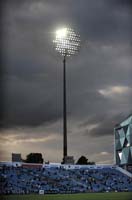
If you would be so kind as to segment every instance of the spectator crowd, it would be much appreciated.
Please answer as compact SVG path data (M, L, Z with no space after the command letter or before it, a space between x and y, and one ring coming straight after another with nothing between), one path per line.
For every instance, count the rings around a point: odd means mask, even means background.
M64 169L61 165L60 167L40 168L28 168L21 166L17 167L9 166L0 166L0 194L22 194L39 193L40 190L44 190L44 193L67 193L90 192L107 192L116 191L114 192L123 191L132 191L132 178L126 175L119 171L115 168L105 167L107 168L95 169L86 168L74 169Z

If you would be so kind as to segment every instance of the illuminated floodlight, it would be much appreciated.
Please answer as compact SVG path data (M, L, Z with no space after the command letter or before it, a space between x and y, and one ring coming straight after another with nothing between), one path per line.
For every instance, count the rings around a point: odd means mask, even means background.
M56 33L56 38L61 39L65 38L67 35L67 28L62 28L64 29L57 30Z
M56 31L56 37L54 41L53 41L55 45L55 49L63 56L69 56L73 55L77 53L80 47L80 35L75 33L75 31L73 29L69 28L65 28L67 27L60 29Z

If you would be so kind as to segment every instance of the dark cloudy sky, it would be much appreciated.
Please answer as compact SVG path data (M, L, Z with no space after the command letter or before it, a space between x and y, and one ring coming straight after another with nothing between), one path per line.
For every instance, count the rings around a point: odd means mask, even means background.
M3 94L1 100L3 115L0 122L2 128L0 131L1 160L10 160L11 156L11 152L21 152L23 159L29 152L42 152L46 161L59 162L62 160L62 135L63 131L62 122L62 109L63 111L62 98L63 91L62 78L62 57L55 52L52 42L55 36L56 29L66 26L74 28L81 36L81 49L78 55L68 58L67 63L67 95L68 139L68 155L74 155L76 160L82 155L87 156L90 161L94 161L98 163L113 163L113 158L114 138L113 131L114 125L122 120L132 112L132 42L131 38L132 32L132 4L130 0L25 0L21 1L15 0L6 0L1 2L2 8L2 15L1 26L2 32L1 36L2 42L2 52L1 56L2 60L2 86Z

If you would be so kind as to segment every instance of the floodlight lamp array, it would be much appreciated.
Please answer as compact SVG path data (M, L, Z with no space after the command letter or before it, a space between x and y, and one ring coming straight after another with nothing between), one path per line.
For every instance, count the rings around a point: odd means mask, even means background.
M54 41L53 42L55 45L55 49L63 56L70 56L75 54L79 51L80 45L80 35L76 34L74 30L70 28L62 28L64 29L57 30L56 33L56 37Z

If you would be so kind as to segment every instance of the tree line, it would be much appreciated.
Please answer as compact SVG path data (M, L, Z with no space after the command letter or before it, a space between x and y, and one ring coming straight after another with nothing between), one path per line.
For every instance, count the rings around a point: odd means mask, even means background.
M41 163L41 165L44 161L44 160L41 153L31 153L27 155L25 160L23 159L22 161L26 163ZM81 156L76 163L76 164L81 165L93 165L96 163L92 161L93 162L88 161L88 160L85 156Z

